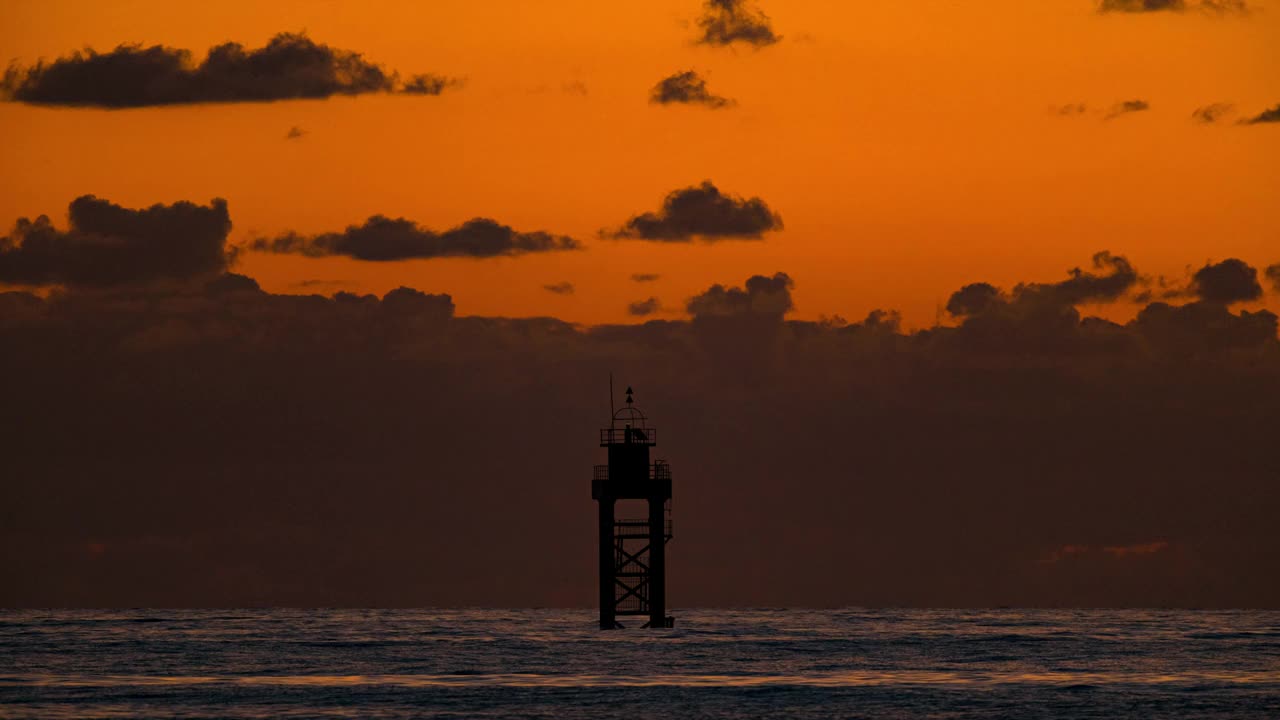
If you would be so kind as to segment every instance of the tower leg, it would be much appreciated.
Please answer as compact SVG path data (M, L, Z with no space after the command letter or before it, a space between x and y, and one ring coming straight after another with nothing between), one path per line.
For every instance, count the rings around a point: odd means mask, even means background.
M649 607L650 613L649 628L667 628L666 613L665 582L665 499L652 497L648 499L649 547Z
M599 582L600 629L611 630L617 628L615 597L614 531L615 513L613 498L600 497L598 502L599 508L599 570L598 574Z

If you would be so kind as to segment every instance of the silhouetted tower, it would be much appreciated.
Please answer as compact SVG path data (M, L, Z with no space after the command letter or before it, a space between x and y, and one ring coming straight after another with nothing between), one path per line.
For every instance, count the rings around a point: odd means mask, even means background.
M633 390L628 386L626 406L613 414L610 427L600 431L600 445L607 448L608 464L595 466L591 495L599 504L599 583L600 627L604 629L621 628L619 616L647 616L646 628L672 627L674 619L666 615L665 544L671 537L670 506L672 483L670 467L663 461L650 462L650 448L656 445L656 429L648 426L646 417L633 404ZM616 518L617 500L639 500L648 502L645 518Z

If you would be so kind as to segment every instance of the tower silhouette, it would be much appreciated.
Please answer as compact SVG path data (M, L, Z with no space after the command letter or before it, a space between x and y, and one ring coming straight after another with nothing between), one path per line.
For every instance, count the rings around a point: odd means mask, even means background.
M632 389L627 387L626 406L613 413L610 427L600 430L600 446L607 448L608 465L595 465L592 484L592 497L598 502L599 522L599 596L601 629L621 629L620 616L647 616L645 628L664 628L673 626L674 618L666 616L665 545L671 536L670 506L672 479L669 465L662 461L650 462L650 448L656 446L657 430L648 425L646 416L634 406ZM639 500L648 503L645 518L616 518L618 500Z

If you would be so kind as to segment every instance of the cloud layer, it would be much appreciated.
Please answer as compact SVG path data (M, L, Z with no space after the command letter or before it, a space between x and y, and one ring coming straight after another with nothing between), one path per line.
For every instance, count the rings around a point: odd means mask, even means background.
M707 88L705 79L694 71L686 71L671 75L658 83L651 91L650 102L656 104L690 104L701 105L714 109L721 109L735 105L734 101L711 93Z
M782 220L759 196L747 199L722 193L711 181L705 181L700 185L681 189L668 193L659 212L648 212L632 217L619 229L607 234L616 238L669 242L689 242L696 238L711 242L732 239L758 240L767 232L783 229Z
M702 14L697 21L700 32L697 43L715 46L727 46L736 43L743 43L758 48L774 44L782 39L775 33L768 17L748 0L705 0Z
M686 529L672 545L671 589L685 605L1116 606L1280 607L1280 540L1273 531L1276 488L1273 429L1280 424L1280 346L1274 314L1229 311L1222 303L1151 304L1126 325L1081 316L1070 300L1116 296L1132 268L1105 254L1089 272L1073 271L1061 281L969 292L961 324L904 333L891 313L873 312L862 322L785 320L795 283L784 272L711 287L688 302L693 320L582 328L548 318L519 320L455 316L452 297L402 288L383 295L285 296L261 292L249 277L226 275L169 292L71 291L47 297L0 292L0 348L0 374L7 378L6 411L6 482L0 485L0 554L10 581L0 584L0 606L591 606L595 565L588 483L595 430L609 412L600 388L611 369L663 431L661 451L676 471L676 522ZM508 564L511 548L535 533L545 551ZM772 540L760 553L738 553L764 527ZM804 477L803 491L778 485L784 477Z
M1231 309L1257 294L1258 270L1235 258L1200 267L1184 303L1152 302L1125 324L1085 315L1088 306L1134 298L1146 285L1127 257L1103 251L1055 281L1025 281L1005 290L977 278L950 297L954 321L908 333L893 312L873 309L862 322L788 320L798 282L785 271L711 285L686 301L689 318L586 328L550 318L459 317L451 295L400 288L383 295L279 296L226 269L226 206L179 203L132 211L88 196L72 203L70 227L33 246L6 238L3 268L29 267L10 253L57 258L23 277L67 286L46 295L0 291L0 349L0 377L5 377L5 480L0 486L1 606L591 606L596 566L588 479L598 423L608 422L603 382L612 371L663 431L661 453L674 467L679 541L672 545L671 589L682 606L1280 606L1274 428L1280 426L1280 342L1274 313ZM544 551L509 563L511 548L535 534ZM763 527L772 538L759 552L741 553ZM778 478L804 478L800 490Z
M453 81L435 75L417 75L402 84L397 74L363 58L361 54L315 42L303 34L281 33L272 38L264 48L247 49L235 42L213 47L202 62L194 64L190 51L162 46L122 45L104 54L88 50L26 68L11 66L5 74L2 88L7 99L30 104L116 108L202 103L255 102L401 91L413 94L438 94Z
M487 218L475 218L458 227L442 232L437 232L424 228L409 220L375 215L360 225L349 226L341 232L307 236L289 233L272 238L257 238L248 247L254 251L299 254L312 257L341 256L370 261L387 261L452 257L485 258L577 249L581 246L572 238L541 232L518 232L509 227Z

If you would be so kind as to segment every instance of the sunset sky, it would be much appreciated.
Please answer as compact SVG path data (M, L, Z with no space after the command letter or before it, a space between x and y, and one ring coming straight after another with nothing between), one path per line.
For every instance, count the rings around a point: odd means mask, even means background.
M611 372L663 431L657 457L672 461L676 536L669 551L671 606L1151 606L1280 608L1280 454L1280 2L1271 0L1028 0L872 2L778 0L530 1L3 0L0 12L0 308L0 606L588 606L594 601L595 517L589 489Z
M189 49L198 62L210 47L232 40L257 49L279 31L299 32L403 74L430 73L460 80L437 96L371 95L262 103L203 104L116 110L1 104L0 220L48 214L61 227L71 199L89 193L126 207L226 198L233 224L231 245L280 234L337 232L379 213L441 231L484 216L517 229L571 236L585 249L496 259L455 258L378 262L248 252L234 267L280 293L383 292L402 285L451 294L463 315L552 316L580 323L625 322L628 302L658 297L664 318L680 318L686 300L712 283L783 270L797 281L795 318L860 317L877 308L900 310L908 327L932 325L950 293L967 282L1055 281L1102 249L1127 256L1144 276L1180 282L1204 263L1235 256L1260 267L1279 261L1280 124L1237 125L1280 102L1280 5L1252 0L1247 13L1196 10L1100 13L1090 0L881 3L784 2L761 5L780 41L767 46L697 44L700 4L693 0L642 3L433 1L179 3L11 0L0 7L0 53L23 67L89 47L104 53L125 42ZM658 207L667 193L707 180L731 195L762 198L784 223L761 241L651 243L602 239L598 233ZM730 107L649 103L649 91L662 77L695 70ZM1193 111L1219 102L1235 109L1216 123L1196 122ZM1115 105L1135 99L1150 109L1106 119ZM1122 303L1096 312L1126 320L1138 307ZM663 276L641 287L628 279L636 272ZM576 291L556 294L543 288L564 283Z

